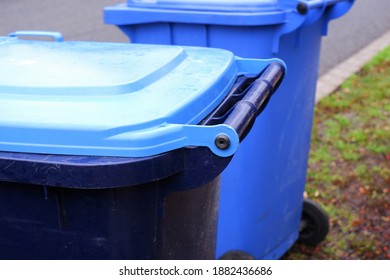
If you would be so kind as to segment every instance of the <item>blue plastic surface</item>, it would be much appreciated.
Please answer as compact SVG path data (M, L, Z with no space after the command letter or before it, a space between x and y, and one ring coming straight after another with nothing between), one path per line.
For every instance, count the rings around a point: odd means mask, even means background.
M187 146L206 146L219 156L231 156L237 149L239 142L238 136L234 129L226 125L202 126L196 125L222 101L239 74L259 74L270 61L236 59L231 52L221 50L186 47L72 42L59 43L0 38L0 142L0 150L18 152L104 156L144 157L158 154ZM230 138L231 144L227 150L218 149L213 141L218 134L225 134Z
M354 0L286 1L275 1L275 10L269 1L264 1L264 6L255 8L250 11L236 10L233 1L219 1L226 4L225 8L215 6L216 1L211 1L210 8L204 8L206 1L190 1L203 4L191 10L185 1L173 1L178 4L169 8L154 1L148 7L128 2L122 5L105 8L105 22L117 25L134 42L215 47L227 49L242 57L263 58L279 57L286 62L288 72L276 95L270 102L236 153L231 163L223 173L218 227L217 258L232 250L244 251L258 259L276 259L281 257L298 239L309 148L321 41L321 36L326 34L329 21L345 14L353 6ZM301 3L307 5L306 13L299 12L296 7Z
M185 1L181 0L158 0L154 1L142 0L128 0L127 3L128 6L139 7L149 7L161 9L172 9L189 10L212 11L230 11L239 12L248 11L250 12L276 10L279 6L279 2L284 1L272 0L243 0L239 1L235 0L189 0Z
M212 47L219 47L235 51L236 41L245 41L250 37L252 42L245 46L240 45L241 50L245 53L254 51L252 44L258 46L267 42L263 47L270 46L274 57L279 51L280 38L284 35L293 32L306 25L310 25L323 17L322 35L326 35L329 21L342 15L350 8L355 0L270 0L236 1L232 0L214 1L193 0L189 1L177 0L173 1L165 0L156 1L130 0L126 3L104 8L104 21L108 24L115 24L134 42L180 45L186 45ZM306 10L305 14L298 12L298 4L304 4ZM262 51L257 51L256 57L262 57ZM186 36L189 32L193 36Z
M288 10L280 9L280 6L274 1L260 1L244 1L243 3L231 1L226 5L224 2L217 1L213 1L209 3L205 1L175 1L175 3L171 1L145 2L126 3L104 8L104 19L106 23L120 25L149 24L147 23L165 22L209 24L218 24L235 26L266 25L283 23L286 19L286 15L294 8L292 4L287 4Z
M332 15L340 15L349 10L354 1L348 1L324 9L318 18L318 10L310 11L302 26L281 37L279 51L274 55L272 48L258 45L251 50L242 50L239 46L227 48L242 56L249 57L269 57L276 55L285 61L289 70L281 87L240 147L232 161L222 175L222 181L217 248L217 258L232 250L243 250L258 259L278 259L292 246L299 236L300 223L312 124L321 41L321 37ZM267 32L257 34L263 39L267 36Z

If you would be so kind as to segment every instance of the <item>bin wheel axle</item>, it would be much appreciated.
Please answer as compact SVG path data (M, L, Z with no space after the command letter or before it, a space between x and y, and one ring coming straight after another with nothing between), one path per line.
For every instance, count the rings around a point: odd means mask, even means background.
M250 254L243 251L237 250L232 250L227 252L218 259L223 260L255 260L255 258Z
M300 231L299 242L309 246L315 246L324 240L329 230L329 219L326 213L318 204L311 200L305 199L303 203L303 207L302 214Z

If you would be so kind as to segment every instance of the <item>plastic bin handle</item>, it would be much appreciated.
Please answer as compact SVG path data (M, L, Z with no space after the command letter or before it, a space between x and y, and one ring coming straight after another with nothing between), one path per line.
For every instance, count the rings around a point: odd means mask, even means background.
M62 34L58 32L40 31L17 31L12 33L11 33L7 36L11 37L28 36L46 37L50 37L53 38L56 42L60 42L64 41L64 38Z
M306 14L309 10L326 7L342 2L347 2L351 0L312 0L310 1L302 1L298 3L297 7L297 11L301 14Z
M284 77L285 69L281 63L274 62L269 65L260 76L251 84L249 89L243 98L236 104L224 123L225 124L232 127L237 133L241 141L242 141L252 126L256 118L264 109L272 95ZM216 139L216 146L219 140Z

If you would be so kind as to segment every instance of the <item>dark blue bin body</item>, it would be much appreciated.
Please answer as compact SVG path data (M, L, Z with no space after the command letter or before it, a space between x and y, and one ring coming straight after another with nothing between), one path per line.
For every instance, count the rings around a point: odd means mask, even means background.
M1 207L0 230L0 259L213 259L215 252L216 228L219 194L219 174L229 161L229 158L217 158L205 147L191 150L183 149L163 155L141 159L137 158L107 158L5 153L0 154L1 175L0 198Z
M276 259L281 257L298 238L302 208L316 88L321 41L321 37L326 34L329 21L345 14L353 4L354 0L276 1L243 1L241 5L239 1L212 1L208 3L193 1L176 1L176 6L169 1L160 1L150 4L131 0L126 4L105 8L105 22L111 24L115 24L129 36L131 42L203 46L227 49L242 57L263 58L279 57L285 61L288 71L284 82L279 89L278 95L273 98L265 111L241 146L228 168L223 173L218 228L217 259L229 251L242 250L258 259Z

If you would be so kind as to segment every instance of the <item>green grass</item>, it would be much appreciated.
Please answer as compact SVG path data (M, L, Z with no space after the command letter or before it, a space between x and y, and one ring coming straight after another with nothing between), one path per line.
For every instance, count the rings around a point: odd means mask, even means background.
M387 247L382 245L389 241L383 233L390 233L389 219L390 215L390 46L376 56L357 73L351 76L336 92L325 98L316 106L314 120L306 190L309 197L320 203L329 215L331 228L329 235L321 245L312 249L297 244L288 255L288 259L390 259L390 253Z

